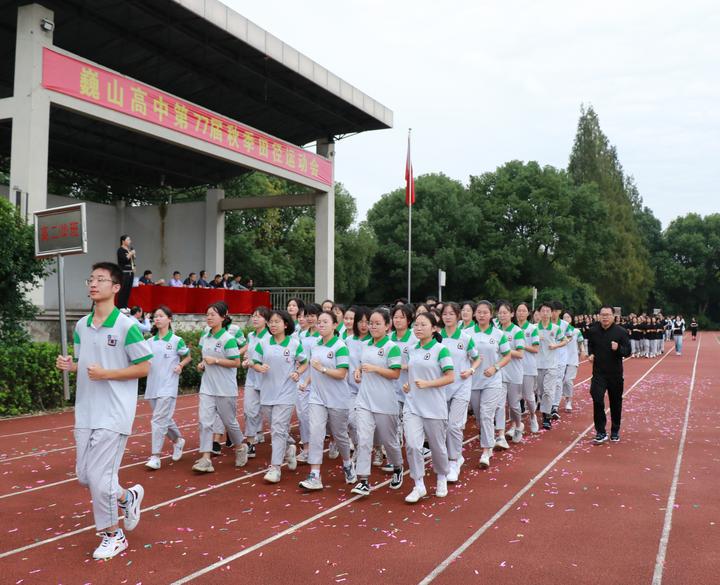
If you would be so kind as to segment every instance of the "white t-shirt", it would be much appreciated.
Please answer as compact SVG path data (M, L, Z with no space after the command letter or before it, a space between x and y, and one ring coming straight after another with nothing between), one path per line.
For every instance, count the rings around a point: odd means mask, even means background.
M152 359L153 355L148 344L144 339L135 321L114 308L99 328L92 324L94 312L80 319L74 328L74 360L77 364L77 387L75 403L75 429L106 429L125 435L131 435L138 395L138 380L90 380L86 369L93 364L98 364L105 369L121 369Z
M487 378L484 374L485 370L499 362L511 349L511 347L506 335L502 330L491 325L486 330L481 330L478 324L474 328L463 330L467 333L470 333L474 341L478 351L482 358L481 366L476 371L472 378L471 386L473 390L480 390L486 388L495 388L502 385L502 370L498 370L493 376Z
M256 346L253 361L257 364L267 364L269 368L268 372L258 374L261 404L266 406L275 405L295 405L297 400L297 384L290 376L297 366L306 362L307 358L302 345L297 337L287 336L278 344L273 335L269 335L262 339Z
M395 381L383 377L379 374L374 372L362 372L362 376L356 403L356 408L363 408L372 412L391 415L399 415L399 410L396 392ZM376 343L372 340L363 347L359 368L363 364L370 364L389 369L401 369L402 361L402 354L400 348L386 335Z
M349 373L352 374L359 365L363 347L373 339L369 334L364 337L360 338L354 335L349 335L344 341L349 351ZM348 381L351 393L354 396L358 394L359 386L354 380L353 376L349 375Z
M199 392L206 395L226 397L234 397L238 396L237 373L237 367L228 368L217 364L210 365L206 363L202 378ZM209 329L204 332L199 341L203 359L207 358L226 359L236 359L240 357L238 343L234 336L222 327L214 336Z
M584 340L581 330L569 325L568 330L568 335L571 340L567 346L567 366L579 366L579 344L583 342Z
M396 391L396 397L399 402L405 402L405 394L402 389L402 386L408 381L407 366L409 359L409 350L417 345L418 341L411 329L407 329L402 338L399 338L394 330L390 338L394 343L400 347L402 358L402 364L407 367L401 371L400 378L395 381Z
M150 371L147 380L145 399L153 399L161 397L176 397L178 392L179 375L173 371L179 363L189 352L184 340L170 330L162 339L157 335L149 339L148 343L153 354Z
M262 376L252 368L253 360L255 353L255 349L259 341L269 335L269 330L265 328L259 333L253 330L249 333L247 339L248 348L245 356L249 361L249 365L246 376L245 389L257 389L259 385L259 377Z
M415 384L416 380L433 380L442 377L445 372L454 369L452 358L448 349L442 344L433 339L424 346L418 342L415 347L410 350L408 368L408 382L410 390L406 395L404 411L424 418L446 420L448 416L448 408L445 387L419 389Z
M472 381L472 375L464 380L460 376L461 372L470 369L474 360L478 357L479 353L471 336L458 327L452 336L448 336L447 332L444 328L441 330L442 342L444 346L448 349L453 360L455 378L453 383L445 386L446 396L447 402L454 398L460 400L465 400L469 401L470 397Z
M312 369L311 376L312 383L310 389L309 404L316 404L335 409L349 409L350 397L350 391L347 379L350 373L343 379L337 380L327 375ZM337 336L333 336L326 344L321 340L313 345L311 352L311 360L317 360L328 369L349 369L349 352L347 346Z
M521 384L523 379L523 362L527 353L523 351L523 358L519 359L512 357L509 363L501 370L503 382L515 384ZM516 324L511 323L508 328L502 329L507 338L512 350L524 350L525 346L525 336L523 330L519 328Z
M537 355L537 369L555 369L558 364L556 353L564 348L551 350L549 345L560 343L564 338L561 329L550 321L546 329L540 321L537 325L538 336L540 342L539 346L540 350Z
M526 321L520 329L523 331L525 339L525 348L532 346L537 348L540 344L537 326L529 321ZM532 376L537 376L537 354L526 351L525 350L522 362L523 368L523 375Z

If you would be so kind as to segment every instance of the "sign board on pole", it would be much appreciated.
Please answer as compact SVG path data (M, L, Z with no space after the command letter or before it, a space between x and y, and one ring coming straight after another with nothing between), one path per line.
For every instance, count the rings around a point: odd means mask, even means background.
M70 205L42 210L34 213L35 239L35 254L37 258L57 257L58 297L59 319L62 356L68 356L67 337L67 326L65 310L64 269L64 255L87 253L86 207L84 203ZM65 401L70 399L68 371L63 371L63 384Z
M86 207L84 202L76 204L42 210L34 213L35 237L35 257L42 258L64 255L87 253Z

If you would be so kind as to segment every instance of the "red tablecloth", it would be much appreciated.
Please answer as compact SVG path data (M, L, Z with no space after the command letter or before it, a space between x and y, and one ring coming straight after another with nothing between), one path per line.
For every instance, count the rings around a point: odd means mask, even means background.
M231 314L250 314L259 306L265 306L271 309L270 298L270 293L265 291L239 291L224 289L202 289L159 286L140 286L132 288L128 306L139 306L145 311L152 311L160 305L166 305L175 313L183 313L204 314L210 304L219 301L225 301Z

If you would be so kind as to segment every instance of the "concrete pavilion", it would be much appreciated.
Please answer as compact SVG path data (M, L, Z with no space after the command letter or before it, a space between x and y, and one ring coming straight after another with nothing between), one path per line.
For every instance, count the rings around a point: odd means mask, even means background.
M47 194L48 169L68 170L117 185L184 188L208 186L206 201L157 207L88 203L89 255L66 258L67 303L70 310L88 305L82 283L91 262L114 258L120 233L132 233L138 255L138 270L149 268L164 276L171 270L221 272L224 260L224 212L232 209L310 205L316 206L315 285L317 299L334 297L334 218L333 165L335 139L342 135L392 127L392 111L217 0L49 0L29 5L26 0L0 0L0 157L10 158L10 186L0 188L31 222L33 211L75 202L61 193ZM309 189L309 195L226 199L216 184L253 170L290 180ZM53 276L33 295L35 303L47 309L57 308L56 284ZM314 152L302 147L314 143Z

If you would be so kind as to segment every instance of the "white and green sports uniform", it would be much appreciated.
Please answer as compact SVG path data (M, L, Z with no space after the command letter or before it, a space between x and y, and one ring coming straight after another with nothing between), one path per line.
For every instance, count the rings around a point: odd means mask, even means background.
M484 371L497 363L511 350L511 346L504 332L491 324L482 331L478 324L471 330L473 339L482 358L481 366L477 370L472 379L471 403L477 424L480 430L480 440L482 448L493 448L495 443L495 415L503 396L502 373L499 369L490 377L484 376Z
M255 364L265 364L269 365L269 370L263 374L259 374L260 381L260 399L264 418L270 421L272 446L271 465L278 467L283 463L289 436L290 422L297 398L297 384L290 376L297 366L306 363L307 357L298 336L286 336L279 344L271 334L256 345L254 360Z
M402 467L402 457L399 438L399 411L394 380L390 380L374 372L362 372L360 387L356 402L356 418L358 438L357 453L357 473L362 477L369 477L371 469L371 454L374 444L384 444L388 460L394 467ZM360 361L360 368L364 363L392 370L402 370L402 356L400 347L390 340L389 336L386 335L378 341L371 340L363 349Z
M555 350L557 357L557 365L555 389L553 399L553 406L558 406L562 395L565 372L568 361L568 350L570 349L569 344ZM570 339L572 335L570 331L571 325L563 319L561 317L556 324L559 327L562 334L562 340Z
M557 361L556 350L551 350L550 346L561 342L564 338L562 332L559 327L551 322L545 327L541 322L537 324L537 328L540 344L539 346L540 350L537 356L537 367L538 371L537 386L540 397L540 409L543 414L551 414L557 381Z
M180 438L181 434L173 418L178 390L179 376L174 370L189 352L184 340L169 330L165 336L161 338L157 335L150 338L148 343L153 354L150 372L148 376L145 397L150 403L153 413L151 421L151 436L152 454L161 453L165 436L173 442Z
M359 386L354 379L354 372L359 367L361 354L365 345L373 339L368 333L364 338L353 335L347 337L344 341L348 348L349 352L349 365L348 384L350 389L351 397L349 408L349 435L355 445L358 442L355 412L355 402L359 390Z
M569 324L568 334L570 341L567 347L568 360L563 379L563 396L567 399L572 399L573 395L574 383L577 373L579 365L579 349L584 341L584 337L581 330Z
M94 312L80 319L73 330L74 360L77 364L77 385L75 407L76 473L80 483L89 487L92 495L94 520L98 530L103 530L118 523L118 499L123 492L119 483L118 472L128 437L131 433L137 402L138 380L90 380L87 370L90 365L97 364L106 369L121 369L152 359L153 355L135 320L122 314L115 307L100 326L93 325Z
M537 375L537 365L536 354L525 350L523 360L523 378L522 397L526 404L526 408L530 415L534 419L537 408L535 390ZM536 325L526 321L521 328L525 336L525 347L539 347L540 343L537 327ZM532 425L536 424L531 422Z
M206 361L199 393L200 453L209 453L212 449L212 437L214 432L222 432L218 425L224 427L235 446L243 443L244 437L236 417L238 388L237 381L237 367L226 367L215 364L208 365ZM233 360L241 358L236 338L224 328L220 328L214 335L208 327L198 341L203 360L208 358Z
M513 425L520 427L521 419L520 401L522 394L523 372L523 363L525 356L525 338L524 331L515 324L511 322L507 328L501 328L507 337L512 350L522 351L523 359L512 357L510 361L502 370L502 377L504 389L503 396L496 412L495 429L505 429L505 405L509 404L510 416Z
M310 440L310 428L308 408L310 391L312 383L310 382L309 386L304 390L300 390L298 385L296 397L296 411L298 419L300 434L300 439L303 444L307 444ZM302 331L297 335L307 356L311 356L312 347L318 343L321 339L320 334L316 331L311 333L309 329ZM299 381L301 383L310 380L310 367L303 374Z
M396 391L397 399L400 403L404 403L405 399L405 394L402 389L402 386L408 381L407 366L409 359L409 351L417 345L418 341L411 329L409 327L401 338L398 338L397 333L393 331L390 338L400 348L402 355L402 364L406 367L401 372L400 378L396 382Z
M409 391L406 395L403 413L403 424L405 435L405 445L411 477L417 482L421 481L425 474L423 454L423 441L427 440L432 453L433 468L438 475L446 476L449 470L449 463L446 443L447 439L448 409L444 387L419 389L416 384L417 380L433 380L442 377L445 373L454 369L453 361L449 350L433 338L425 345L418 343L409 351L408 376Z
M351 397L347 377L338 380L312 368L311 375L312 382L309 397L310 445L308 456L308 464L315 465L322 465L324 440L328 427L344 462L350 458L350 440L348 436L348 420ZM344 342L336 335L324 342L320 339L311 349L311 359L320 362L322 368L349 370L349 351Z
M259 333L253 330L248 335L248 348L245 357L251 364L247 371L243 397L244 415L246 427L245 432L248 437L255 437L258 433L262 432L262 423L260 397L259 380L260 375L251 367L255 353L255 348L262 339L269 335L269 329L265 328Z

